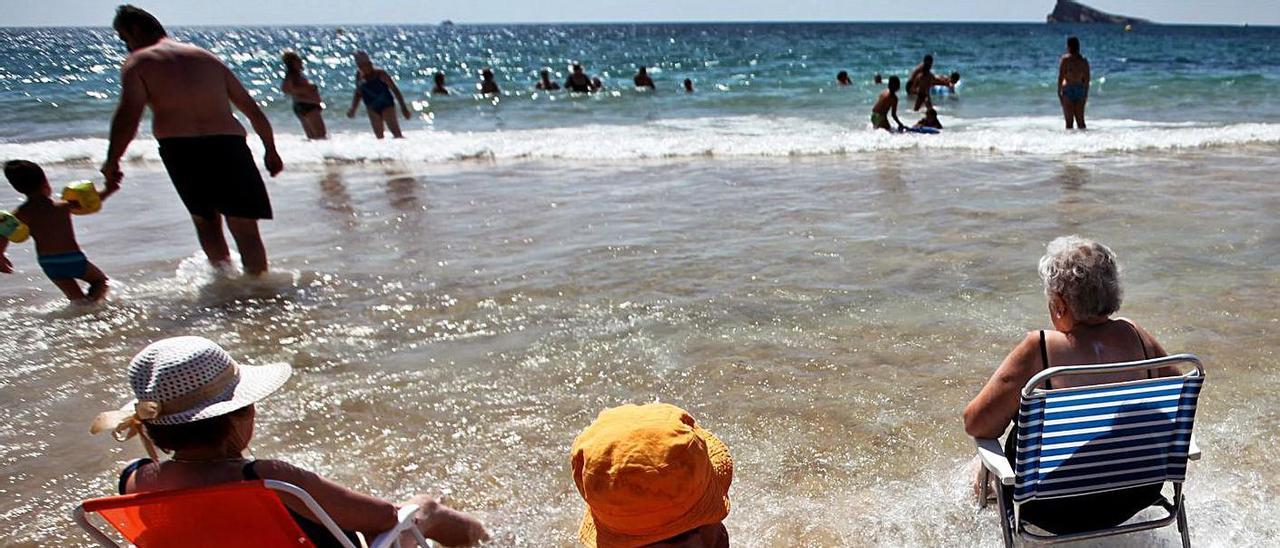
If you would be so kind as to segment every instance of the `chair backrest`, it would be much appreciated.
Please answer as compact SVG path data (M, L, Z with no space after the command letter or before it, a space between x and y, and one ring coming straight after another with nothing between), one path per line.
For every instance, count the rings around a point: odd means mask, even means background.
M1083 495L1158 483L1183 481L1198 396L1204 379L1203 368L1194 355L1182 354L1138 362L1085 366L1054 367L1033 377L1023 390L1018 419L1018 436L1016 448L1014 498L1016 502ZM1109 384L1057 389L1039 388L1042 381L1055 376L1137 370L1151 370L1180 362L1194 363L1195 369L1183 375Z
M86 513L97 513L119 531L124 538L140 548L181 546L194 548L235 546L260 548L277 547L315 547L292 518L276 494L265 486L263 481L246 481L200 488L132 494L87 500L81 506Z

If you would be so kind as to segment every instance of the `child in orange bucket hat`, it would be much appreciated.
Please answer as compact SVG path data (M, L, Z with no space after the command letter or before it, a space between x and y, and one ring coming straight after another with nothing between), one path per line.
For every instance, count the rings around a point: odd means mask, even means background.
M648 546L678 546L719 548L728 546L728 534L722 522L731 510L728 495L733 473L732 458L726 446L710 432L700 427L687 411L670 404L654 403L643 405L625 405L605 410L575 440L570 454L575 484L588 506L579 532L579 539L588 547L621 548Z

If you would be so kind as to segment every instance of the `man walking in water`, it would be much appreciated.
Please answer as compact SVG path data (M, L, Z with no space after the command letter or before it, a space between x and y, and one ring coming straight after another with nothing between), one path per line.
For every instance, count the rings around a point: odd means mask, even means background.
M204 253L215 267L224 267L230 264L230 252L222 229L223 219L236 242L246 274L264 274L268 267L266 252L258 230L258 220L273 218L266 188L246 142L246 132L232 114L232 105L246 115L266 150L264 164L273 177L283 170L283 163L276 150L270 122L233 73L212 54L204 49L170 39L160 22L148 12L127 4L119 8L112 25L131 52L122 67L120 100L111 122L109 150L101 171L109 183L118 183L124 176L119 163L136 132L143 112L149 106L153 115L152 132L158 141L161 158L179 195L191 215Z
M1086 129L1084 114L1088 95L1090 78L1090 66L1088 60L1080 54L1080 46L1078 37L1072 36L1067 39L1067 53L1061 57L1060 62L1057 87L1066 125L1066 129L1071 130L1075 126L1082 130Z

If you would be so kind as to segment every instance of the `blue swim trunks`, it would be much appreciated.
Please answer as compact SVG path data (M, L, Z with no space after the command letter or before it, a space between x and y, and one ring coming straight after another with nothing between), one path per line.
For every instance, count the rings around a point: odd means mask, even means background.
M48 255L38 256L38 263L49 278L53 280L82 278L87 274L88 262L87 257L80 251L71 252Z

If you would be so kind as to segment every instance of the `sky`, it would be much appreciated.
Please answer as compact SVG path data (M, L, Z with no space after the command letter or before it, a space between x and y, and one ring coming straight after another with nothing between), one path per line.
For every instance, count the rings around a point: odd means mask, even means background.
M133 0L135 4L151 11L167 25L409 24L438 22L448 19L457 23L727 21L995 21L1042 22L1056 0L964 0L913 2L874 0L458 0ZM1086 4L1109 12L1172 23L1280 25L1280 0L1091 0ZM0 0L1 26L108 26L115 7L125 0Z

